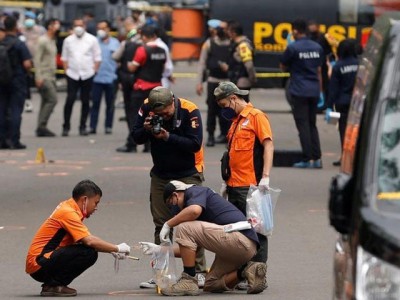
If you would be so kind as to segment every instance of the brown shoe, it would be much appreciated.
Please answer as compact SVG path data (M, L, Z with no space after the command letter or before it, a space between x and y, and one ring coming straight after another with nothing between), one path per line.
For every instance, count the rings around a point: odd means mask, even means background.
M191 276L184 272L182 272L182 275L180 279L174 284L164 289L161 289L161 293L164 295L169 296L195 296L199 295L200 292L196 278Z
M43 285L40 295L44 297L70 297L75 296L77 295L77 291L74 289L70 288L66 286L51 286Z
M247 294L256 294L260 293L267 287L266 278L267 268L265 263L257 262L249 262L247 266L243 272L243 277L244 277L248 280L248 285Z

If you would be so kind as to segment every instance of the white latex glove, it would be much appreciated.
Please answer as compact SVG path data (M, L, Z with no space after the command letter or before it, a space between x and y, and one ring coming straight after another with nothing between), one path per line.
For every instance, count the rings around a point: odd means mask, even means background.
M152 255L157 253L161 251L161 246L153 243L147 242L139 242L140 245L143 252L143 254L148 255Z
M220 191L220 195L225 199L229 198L228 197L227 192L227 186L225 182L224 181L221 185Z
M163 242L170 242L169 234L170 232L170 226L166 223L168 222L165 222L160 232L160 241Z
M114 258L121 260L123 260L127 258L126 256L128 255L126 253L122 253L112 252L110 253L112 254Z
M125 243L120 243L122 244L117 245L118 249L118 253L123 253L129 255L130 251L130 246Z
M261 191L262 190L269 190L269 187L270 177L263 177L260 181L258 185Z

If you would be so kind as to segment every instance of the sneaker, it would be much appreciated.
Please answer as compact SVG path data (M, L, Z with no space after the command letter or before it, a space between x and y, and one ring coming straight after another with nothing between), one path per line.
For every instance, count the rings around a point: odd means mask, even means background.
M196 277L193 277L182 271L182 275L180 279L174 284L164 289L161 289L161 293L164 295L169 296L195 296L199 295L200 291L198 285L198 283Z
M38 128L36 131L36 136L39 137L55 137L56 135L56 134L49 130L50 129L44 128Z
M262 292L266 287L266 279L267 267L265 263L257 262L249 262L247 266L243 272L243 277L247 279L248 283L247 295L248 294L257 294Z
M215 145L215 139L213 135L210 135L208 138L206 145L208 147L214 147Z
M24 112L30 113L28 112L33 112L33 105L31 100L26 100L24 106Z
M112 128L108 127L106 127L105 130L105 134L112 134Z
M89 132L84 128L80 128L79 131L79 135L82 136L88 136L89 134Z
M143 282L140 283L140 288L153 288L153 289L157 287L155 286L157 286L155 281L152 277L150 280Z
M297 168L311 168L312 166L311 162L309 161L299 161L301 162L294 163L292 167Z
M314 160L312 163L312 168L321 169L322 167L322 163L321 159L316 159L318 160Z
M75 296L77 295L77 291L74 289L70 288L66 286L49 286L43 285L40 295L44 297L70 297Z
M335 161L331 164L334 166L340 166L341 164L341 160L336 160L338 161Z
M67 129L63 129L62 134L63 137L68 137L69 133L69 130Z
M225 136L221 134L222 135L220 135L216 138L215 139L215 143L219 144L223 144L228 142L227 138L225 137L227 136Z
M206 275L206 273L204 272L199 272L197 273L196 273L195 277L197 280L198 286L199 288L203 288L205 283Z

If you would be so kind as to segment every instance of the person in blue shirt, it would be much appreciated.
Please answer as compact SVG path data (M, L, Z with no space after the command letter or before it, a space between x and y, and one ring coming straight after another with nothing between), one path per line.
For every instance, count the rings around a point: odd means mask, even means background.
M260 294L266 287L266 267L264 263L249 261L256 254L259 242L255 231L247 221L245 215L231 203L207 187L197 186L175 180L170 182L165 186L163 198L174 216L165 222L160 234L161 241L165 242L169 241L171 227L175 229L175 241L179 247L175 252L175 256L181 256L184 270L181 277L176 283L161 290L162 294L169 296L197 295L200 293L195 275L195 254L198 247L203 247L215 254L215 259L206 277L205 284L203 290L208 292L219 293L233 289L240 280L247 279L249 283L247 294ZM144 254L155 254L160 250L160 246L150 243L141 242ZM248 224L248 227L242 227L228 233L224 225L235 224Z
M302 168L322 168L320 143L318 130L316 124L317 106L322 90L321 66L325 61L323 50L319 44L309 39L306 34L307 24L305 20L299 19L292 22L292 31L295 42L288 45L280 61L281 70L290 72L290 78L289 91L292 100L295 123L298 130L303 154L303 160L294 164L293 167Z
M330 92L328 100L325 119L329 121L331 111L332 113L333 108L340 113L339 124L339 130L341 145L343 149L344 138L347 120L353 89L355 82L359 64L357 56L361 51L361 47L355 39L346 39L341 41L338 47L337 53L339 58L333 67L329 85ZM340 166L340 160L333 162L334 166Z
M105 20L97 23L97 35L101 50L102 62L93 80L92 97L92 104L90 116L90 134L96 134L96 131L102 95L104 91L106 104L105 129L105 134L111 134L112 130L114 113L114 102L116 89L117 71L117 62L112 58L112 54L119 48L120 44L116 38L110 36L110 23Z

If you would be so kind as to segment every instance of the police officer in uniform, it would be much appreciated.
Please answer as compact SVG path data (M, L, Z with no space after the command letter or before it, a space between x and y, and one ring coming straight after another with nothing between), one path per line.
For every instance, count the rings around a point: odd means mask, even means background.
M292 29L295 42L289 45L281 58L281 62L280 66L283 71L289 71L291 76L289 88L289 92L292 98L294 119L298 130L303 154L303 160L294 164L293 167L302 168L322 168L320 143L318 131L316 125L317 105L322 89L321 65L325 62L324 53L322 47L317 43L309 39L306 35L307 24L305 20L299 19L293 22Z
M206 145L207 147L211 147L215 145L215 139L214 134L216 127L216 119L218 118L220 129L220 134L217 138L218 141L224 141L230 126L231 122L227 120L220 115L220 109L215 100L213 92L220 81L228 81L228 73L221 68L221 64L228 62L230 54L229 50L230 44L230 40L226 35L223 27L225 23L216 19L212 19L207 22L209 28L210 38L205 41L202 47L200 55L198 71L198 82L196 86L196 91L199 96L203 94L203 81L207 79L207 98L206 102L208 107L207 114L207 125L208 139Z
M254 66L253 57L253 48L252 44L248 38L243 35L243 30L242 26L239 22L235 21L228 22L228 27L227 32L232 42L230 59L226 67L229 76L229 80L235 84L239 89L246 90L250 90L252 86L256 83L256 74ZM249 102L249 96L245 94L244 99Z
M342 149L343 148L345 132L348 114L350 107L350 103L358 69L357 49L360 52L361 47L355 39L346 39L341 41L338 48L338 60L334 66L329 84L330 84L330 92L327 104L326 115L325 119L329 122L330 114L333 108L340 113L339 126L339 131ZM340 160L333 162L333 166L340 166Z
M146 25L141 30L141 35L143 43L136 51L132 61L128 62L128 70L135 73L135 82L133 85L133 90L131 95L132 109L135 114L133 121L133 127L136 122L137 114L145 99L148 98L150 91L155 87L162 85L161 81L166 62L166 53L164 49L158 46L156 41L157 37L157 28L151 25ZM143 152L150 152L150 143L145 143Z
M130 134L130 129L134 126L134 122L137 111L134 111L134 105L131 96L135 77L134 73L128 70L128 62L132 60L137 49L142 43L140 36L137 32L136 25L131 17L129 17L124 21L124 25L127 32L127 39L121 43L120 49L113 53L113 58L120 63L118 71L118 75L122 88L125 115L128 128L128 136L124 145L116 149L117 152L136 152L136 145Z

